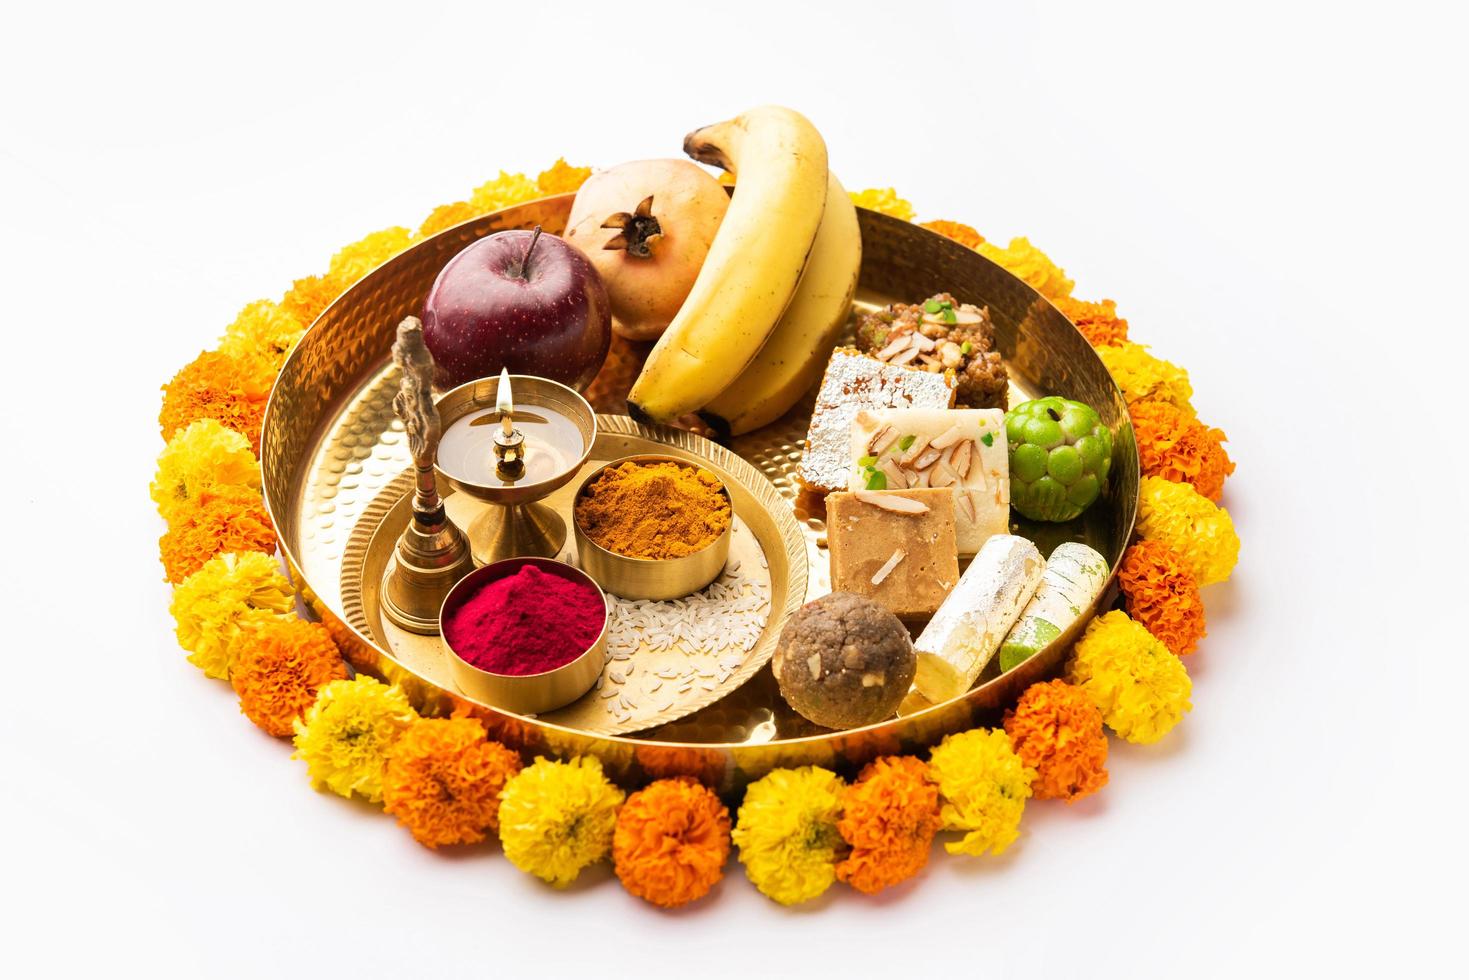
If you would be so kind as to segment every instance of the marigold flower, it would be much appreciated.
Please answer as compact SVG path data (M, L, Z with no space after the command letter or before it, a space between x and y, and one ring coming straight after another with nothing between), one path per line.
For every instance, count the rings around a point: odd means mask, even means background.
M173 434L159 457L155 478L150 487L150 494L163 518L171 523L185 516L197 507L202 493L224 486L243 486L259 490L261 483L260 468L245 436L225 427L213 419L199 419Z
M450 228L479 216L481 212L468 201L456 201L435 207L421 225L418 231L419 237L424 238L430 237Z
M1146 347L1131 342L1097 348L1098 354L1129 403L1149 400L1167 402L1190 416L1196 414L1191 404L1193 390L1186 370L1148 353Z
M795 769L776 769L748 786L732 836L748 878L762 894L786 906L814 899L826 891L836 879L836 855L843 842L838 828L844 781L829 770L808 766Z
M916 212L910 202L898 196L894 188L871 188L849 193L854 205L885 214L904 221L913 221Z
M632 894L662 908L673 908L704 897L721 878L730 851L730 821L728 811L711 790L687 777L657 780L629 797L617 817L613 843L614 870L625 888Z
M165 440L194 421L210 418L248 438L252 452L258 455L264 410L274 376L260 369L262 365L217 352L205 352L181 370L163 387L164 397L158 420Z
M267 619L253 625L242 635L230 673L230 681L239 699L241 712L260 728L275 737L290 737L295 724L314 702L321 688L333 681L346 678L348 671L336 645L324 626L292 617Z
M942 825L938 786L932 779L926 762L909 756L886 756L869 763L843 795L843 814L837 825L842 837L851 847L850 855L836 866L837 878L870 895L915 876L927 863L933 838Z
M1223 431L1207 426L1191 415L1166 402L1140 401L1129 406L1143 473L1190 485L1216 504L1221 497L1225 479L1236 467L1221 444L1227 439Z
M1111 611L1090 622L1067 667L1067 680L1081 688L1100 710L1107 725L1123 739L1144 745L1161 739L1190 709L1191 681L1180 659L1142 626L1120 611Z
M330 263L327 278L342 292L394 256L407 249L414 241L413 233L405 227L395 226L371 233L358 241L344 247L334 254Z
M212 558L175 588L170 610L176 621L176 634L181 647L190 653L188 660L211 677L227 680L243 630L263 620L293 615L294 595L290 584L272 558L259 551L240 554L225 554Z
M1192 653L1206 633L1205 611L1194 574L1170 548L1159 541L1139 540L1126 551L1118 567L1118 578L1128 613L1179 657Z
M538 757L534 762L509 780L502 793L499 814L500 838L506 858L518 868L562 889L572 883L584 868L604 858L611 850L618 809L626 795L605 777L599 759L582 756L563 763Z
M285 293L279 305L281 309L305 326L311 325L343 292L346 284L340 284L333 278L318 276L308 276L294 281L292 288Z
M184 508L160 540L160 555L168 582L177 584L201 569L207 561L223 553L273 552L276 547L275 531L260 493L248 487L230 486L203 491L195 503Z
M940 812L944 830L966 832L962 840L945 844L948 853L981 856L987 851L999 856L1018 838L1020 822L1036 771L1024 763L1014 750L1006 733L997 729L976 729L946 737L930 754L929 769L943 800Z
M1073 281L1067 278L1063 269L1053 263L1046 254L1036 247L1025 237L1012 238L1008 246L1001 248L990 242L983 243L977 248L980 253L1009 271L1047 298L1053 301L1069 296L1074 285Z
M985 240L983 236L971 226L958 222L946 220L936 220L921 223L920 227L933 231L972 249L977 249Z
M536 182L540 195L551 196L576 191L591 175L592 171L590 167L571 167L563 157L557 159L552 166L538 175Z
M507 781L522 769L520 757L500 743L487 740L484 728L472 717L422 719L412 722L400 736L389 754L382 780L384 806L420 843L432 849L442 845L477 843L498 826L499 797Z
M1227 510L1214 504L1188 484L1177 483L1154 476L1146 476L1141 479L1137 529L1140 537L1161 542L1173 550L1191 570L1200 586L1227 580L1238 560L1240 541Z
M509 173L502 170L498 176L474 189L470 198L470 204L481 214L497 211L540 197L542 193L536 183L521 173Z
M1128 330L1128 321L1116 315L1116 301L1107 299L1097 302L1079 300L1068 296L1054 300L1057 309L1073 323L1093 347L1115 346L1127 342Z
M388 753L399 737L418 716L400 687L386 685L365 674L349 679L333 680L322 687L303 717L294 721L294 758L305 761L314 788L327 789L345 797L357 796L374 803L382 800L382 778Z
M1101 713L1089 696L1078 687L1058 679L1031 685L1004 719L1004 727L1020 760L1037 772L1031 788L1036 799L1061 799L1070 804L1101 789L1109 781L1106 766L1108 747Z
M249 304L241 310L220 341L219 351L229 356L246 360L256 360L269 365L272 376L301 338L309 322L299 318L282 305L263 299Z

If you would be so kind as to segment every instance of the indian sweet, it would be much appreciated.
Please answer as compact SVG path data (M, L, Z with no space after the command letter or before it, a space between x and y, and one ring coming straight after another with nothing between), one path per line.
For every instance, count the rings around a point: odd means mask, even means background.
M826 523L833 589L870 597L901 618L914 619L931 615L941 604L959 579L955 530L953 494L949 489L919 488L903 490L837 492L826 497Z
M444 638L457 656L483 671L508 676L523 676L548 672L576 660L594 644L606 624L608 614L604 595L590 585L541 570L529 563L512 574L490 580L445 615L442 624Z
M883 409L859 411L852 423L850 445L850 489L948 488L953 493L958 554L973 556L990 536L1009 531L1009 464L1001 410L996 409Z
M605 550L633 558L663 560L685 557L710 546L731 527L732 513L730 502L718 477L702 467L661 460L630 460L604 470L576 500L573 516L585 535Z
M870 724L891 717L911 685L915 670L915 657L909 634L900 621L880 604L860 595L838 591L806 604L784 624L771 664L783 697L792 708L813 723L837 730Z
M1111 466L1112 435L1093 408L1082 402L1051 396L1021 403L1006 414L1005 423L1010 458L1011 506L1024 516L1037 521L1062 522L1077 518L1098 499L1107 482Z
M1095 550L1080 542L1063 542L1054 549L1046 563L1041 580L1015 626L1005 638L999 650L999 666L1002 671L1009 671L1047 646L1072 625L1097 598L1106 582L1109 567L1104 557Z
M890 364L910 366L933 373L954 372L957 382L957 404L964 407L1006 409L1009 377L996 344L995 332L987 308L957 302L951 294L940 293L919 304L893 304L863 316L857 325L856 340L858 348Z
M820 385L809 426L804 453L798 471L798 479L809 489L824 493L844 489L849 485L851 431L853 420L860 411L890 408L915 408L946 409L952 406L955 395L955 382L951 373L931 373L900 365L889 364L851 348L839 348L833 352Z
M579 188L567 222L566 240L581 250L600 273L607 287L615 333L633 340L653 340L662 334L687 298L729 206L730 197L714 177L691 161L672 159L630 161L594 174Z
M1020 616L1042 579L1045 563L1035 545L1027 539L1008 534L992 536L964 572L956 586L915 641L918 660L914 687L928 702L939 703L961 695L972 686Z

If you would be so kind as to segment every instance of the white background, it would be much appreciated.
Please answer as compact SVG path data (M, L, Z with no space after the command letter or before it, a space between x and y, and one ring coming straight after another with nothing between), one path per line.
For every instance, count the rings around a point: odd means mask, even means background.
M32 5L6 13L0 72L0 274L4 281L4 695L0 702L0 967L9 975L915 976L1277 974L1293 968L1448 973L1462 920L1464 763L1465 413L1460 400L1465 352L1462 27L1414 4L1221 4L1027 9L1024 4L721 4L523 3L391 7ZM230 689L188 666L173 642L147 489L157 451L158 386L219 334L241 305L322 268L333 249L381 226L416 222L504 167L533 173L560 155L597 165L678 152L683 132L766 100L796 105L819 125L847 186L896 185L925 216L964 219L998 242L1025 233L1072 273L1082 298L1116 297L1136 337L1191 370L1201 416L1226 430L1239 468L1226 493L1245 546L1234 581L1207 590L1211 636L1191 660L1195 710L1173 736L1151 749L1113 743L1110 787L1082 805L1032 804L1022 840L998 861L936 857L920 881L871 901L841 887L812 907L787 912L758 896L735 864L713 898L679 914L661 914L626 895L602 868L563 895L514 870L492 847L434 855L378 813L308 789L302 766L238 714Z

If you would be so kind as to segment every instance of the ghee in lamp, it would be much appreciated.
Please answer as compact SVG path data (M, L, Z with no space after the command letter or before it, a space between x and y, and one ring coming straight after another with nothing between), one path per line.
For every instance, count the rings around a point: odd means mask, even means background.
M501 377L497 408L468 413L445 427L438 451L438 466L450 477L473 485L493 487L537 484L565 473L577 463L586 448L581 432L575 421L551 408L537 405L533 410L516 411L513 406L508 377ZM523 437L518 450L524 465L516 467L501 467L500 462L507 438L513 435Z

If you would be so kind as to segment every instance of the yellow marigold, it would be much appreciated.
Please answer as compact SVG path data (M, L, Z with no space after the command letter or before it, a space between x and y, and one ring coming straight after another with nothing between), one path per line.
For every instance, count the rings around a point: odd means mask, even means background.
M857 781L843 792L843 814L837 825L842 837L851 847L850 855L836 866L837 877L864 893L873 894L916 875L926 866L933 838L942 825L938 788L923 760L905 756L885 756L865 766Z
M613 843L614 870L627 892L663 908L677 907L705 896L722 877L730 846L730 821L728 811L710 789L686 777L655 781L629 797L617 817Z
M247 437L252 452L258 455L264 411L274 377L260 361L247 360L217 352L205 352L177 373L163 389L164 395L159 417L162 434L165 440L194 421L209 418Z
M933 231L972 249L977 249L985 240L981 234L971 226L958 222L946 220L936 220L921 223L921 227Z
M276 370L303 335L309 320L305 322L282 305L263 299L251 303L242 309L221 339L219 349L221 353L244 360L257 359L272 366Z
M474 189L470 198L470 204L481 214L496 211L543 196L535 181L520 173L509 173L502 170L498 176Z
M181 647L190 653L188 660L213 678L227 679L243 629L262 620L293 615L294 595L290 584L272 558L259 551L240 554L225 554L212 558L180 584L173 594L170 610L176 621L176 634Z
M552 166L538 175L536 183L541 196L550 196L576 191L591 175L592 171L591 167L578 167L569 165L564 157L557 159Z
M1128 330L1128 321L1116 315L1116 302L1107 298L1099 302L1084 301L1069 297L1063 297L1054 301L1056 306L1078 329L1093 347L1115 346L1127 342Z
M776 769L748 786L732 836L749 879L761 893L786 906L814 899L826 891L835 880L836 854L843 841L837 826L845 782L829 770L808 766L795 769Z
M856 206L876 211L906 221L913 221L915 212L910 202L898 196L894 188L872 188L848 193Z
M150 487L150 494L163 518L171 523L197 508L201 493L224 486L242 486L259 489L261 485L260 468L246 438L212 419L200 419L173 434L159 457L155 478Z
M394 256L408 248L414 241L413 233L405 227L396 226L371 233L358 241L344 247L334 254L330 263L327 278L342 291Z
M1053 263L1046 254L1036 247L1025 237L1012 238L1007 247L1001 248L987 241L978 247L979 252L1026 282L1042 295L1053 301L1069 296L1074 284L1065 274L1064 270Z
M1081 688L1099 709L1107 726L1127 741L1143 744L1155 742L1170 731L1190 708L1191 681L1180 659L1142 626L1120 611L1109 612L1090 622L1067 667L1067 680Z
M1004 719L1004 727L1020 760L1037 772L1031 788L1037 799L1063 799L1069 804L1101 789L1109 781L1106 766L1108 747L1101 712L1085 692L1061 679L1031 684Z
M1144 346L1131 342L1097 348L1098 354L1129 403L1147 400L1167 402L1191 416L1196 414L1191 404L1193 390L1186 370L1150 354Z
M418 231L420 237L426 238L479 216L482 212L468 201L457 201L436 207L424 221Z
M572 883L584 868L604 858L611 850L618 809L626 795L605 777L599 759L581 756L565 763L537 757L536 761L508 781L502 794L499 813L500 839L506 858L518 868L562 889Z
M319 276L308 276L294 281L290 290L285 293L279 305L281 309L305 326L312 324L343 292L346 284L339 284L335 278Z
M294 618L272 618L251 626L241 637L229 679L239 699L241 712L269 735L284 738L293 734L295 724L316 700L319 691L329 683L347 678L347 667L329 633L321 624Z
M1194 486L1200 493L1217 503L1221 496L1226 477L1236 468L1222 445L1227 438L1221 430L1208 427L1191 415L1166 402L1142 401L1129 405L1143 473Z
M1188 484L1177 483L1154 476L1146 476L1141 479L1137 529L1142 538L1161 542L1171 548L1192 571L1199 585L1203 586L1227 580L1238 560L1240 541L1227 510L1214 504Z
M1193 573L1167 545L1157 541L1139 540L1126 551L1118 567L1118 581L1125 600L1127 612L1179 657L1191 654L1206 634L1205 611Z
M999 856L1018 838L1020 821L1037 772L1018 757L1005 731L996 729L977 729L948 736L930 752L929 769L938 786L943 802L940 810L944 830L966 832L962 840L945 844L948 853L981 856L987 851Z
M182 511L160 540L160 555L168 582L177 584L201 569L207 561L222 553L273 552L276 547L275 531L259 491L247 487L231 486L203 491L195 503Z
M322 687L302 718L294 721L294 758L305 761L314 788L327 789L347 798L356 795L374 803L382 800L382 779L388 752L417 716L403 691L397 685L389 686L365 674L349 679L334 680Z
M411 723L399 737L388 757L382 780L384 809L408 829L418 842L432 849L442 845L477 843L498 826L499 797L508 780L522 769L520 757L502 744L487 740L484 728L471 717L421 719Z

